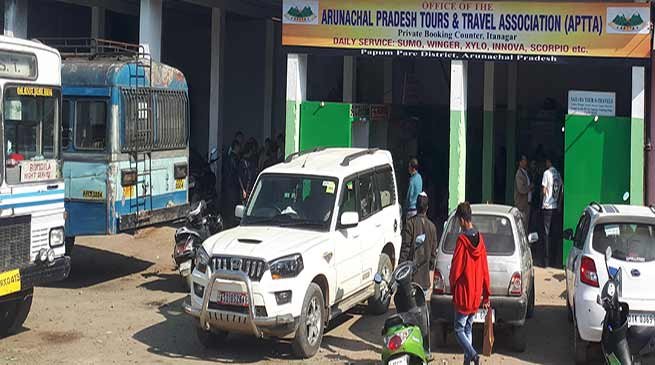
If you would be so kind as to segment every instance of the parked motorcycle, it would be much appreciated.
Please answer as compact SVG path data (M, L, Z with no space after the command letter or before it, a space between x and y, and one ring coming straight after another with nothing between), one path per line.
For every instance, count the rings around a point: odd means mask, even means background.
M413 275L417 268L414 262L408 261L400 264L394 271L388 283L380 273L376 274L374 279L377 284L381 284L382 295L388 299L395 291L394 301L396 305L397 313L386 319L382 332L384 343L382 355L382 363L389 365L403 365L428 364L430 351L429 346L429 312L423 288L418 284L412 281Z
M177 229L175 233L175 244L172 256L175 262L177 269L182 277L186 279L187 286L190 290L192 281L191 274L194 268L194 260L196 252L207 238L219 232L223 229L223 221L220 215L216 215L210 212L204 200L194 204L193 209L188 213L185 225Z
M621 268L616 269L610 268L608 262L612 255L612 248L608 247L605 254L605 264L609 278L597 299L598 303L605 309L606 313L603 323L603 328L601 340L601 348L607 365L633 365L633 360L629 346L627 337L629 308L628 304L619 301L619 297L621 290L621 284L622 272Z
M188 185L189 203L195 203L204 200L210 206L217 204L216 180L216 176L211 167L218 161L218 151L214 146L210 151L206 160L196 151L191 148L189 156L189 180Z

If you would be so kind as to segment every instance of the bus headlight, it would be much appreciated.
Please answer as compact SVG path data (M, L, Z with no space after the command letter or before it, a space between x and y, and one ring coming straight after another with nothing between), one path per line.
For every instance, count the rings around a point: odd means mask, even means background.
M54 228L50 230L49 237L49 243L50 247L58 247L64 244L64 229L60 227L61 228Z

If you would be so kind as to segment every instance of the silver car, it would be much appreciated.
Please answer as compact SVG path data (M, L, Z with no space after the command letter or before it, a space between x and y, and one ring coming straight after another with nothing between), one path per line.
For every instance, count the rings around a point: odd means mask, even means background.
M491 284L491 304L494 314L493 318L496 324L509 326L512 330L512 349L518 352L526 351L526 338L523 328L526 319L533 315L535 303L534 272L531 250L529 245L538 241L538 235L534 233L527 235L523 227L520 211L513 207L498 205L471 205L472 221L475 228L481 232L486 246ZM434 274L434 282L431 300L431 318L436 331L436 342L445 343L446 335L453 325L454 310L449 279L452 257L461 229L453 211L444 226L444 230L438 249L437 267ZM475 323L483 323L485 318L482 308L475 317Z

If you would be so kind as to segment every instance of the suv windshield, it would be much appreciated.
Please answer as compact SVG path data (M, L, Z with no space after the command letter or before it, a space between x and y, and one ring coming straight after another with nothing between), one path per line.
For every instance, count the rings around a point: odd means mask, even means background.
M605 252L608 246L612 248L612 255L615 259L632 262L647 262L655 260L655 226L648 224L624 223L609 223L607 224L599 224L594 227L592 242L593 249L601 253Z
M6 181L10 184L25 182L49 180L58 178L58 166L56 162L59 150L57 143L59 124L60 107L59 100L59 90L51 87L11 86L5 89L3 101L4 133L4 141L6 165Z
M480 215L472 214L472 221L475 228L482 233L488 255L503 256L509 256L513 254L515 250L515 244L513 230L509 219L503 216L485 215ZM455 218L451 218L449 224L443 249L446 253L450 254L454 253L457 238L461 232L460 226Z
M335 202L337 179L322 177L313 177L294 175L262 175L258 181L241 222L244 225L265 225L289 227L299 227L323 230L328 230L330 223Z

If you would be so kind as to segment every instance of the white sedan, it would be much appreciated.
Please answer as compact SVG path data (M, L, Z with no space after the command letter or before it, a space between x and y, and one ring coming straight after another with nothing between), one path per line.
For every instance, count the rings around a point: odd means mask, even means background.
M612 257L608 263L610 270L622 270L621 301L628 303L630 309L628 338L633 351L644 349L652 345L655 331L655 209L646 207L615 205L600 205L592 202L584 211L574 232L570 229L565 230L563 238L574 241L566 266L567 304L574 331L574 349L576 364L586 363L588 344L592 342L600 343L605 312L597 302L597 298L608 277L604 256L607 246L612 248Z

